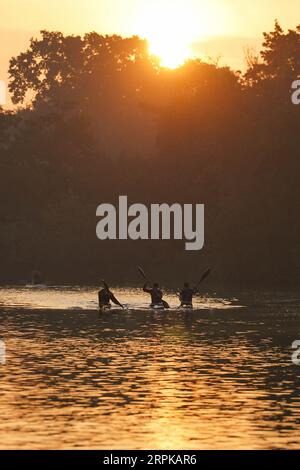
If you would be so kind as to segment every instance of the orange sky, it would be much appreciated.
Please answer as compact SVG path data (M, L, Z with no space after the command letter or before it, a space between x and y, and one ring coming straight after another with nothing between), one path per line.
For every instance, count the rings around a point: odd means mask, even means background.
M220 57L221 64L228 64L235 68L243 68L244 62L243 48L249 45L259 49L262 31L268 31L272 29L276 17L285 28L297 26L300 22L300 0L219 0L52 0L48 2L41 0L10 0L1 5L0 24L1 51L0 56L0 79L7 79L8 58L27 48L31 36L36 36L41 29L60 30L66 33L85 33L93 30L102 33L117 33L125 36L135 34L149 38L154 52L163 55L167 65L177 61L186 55ZM171 50L169 44L176 44L176 49Z

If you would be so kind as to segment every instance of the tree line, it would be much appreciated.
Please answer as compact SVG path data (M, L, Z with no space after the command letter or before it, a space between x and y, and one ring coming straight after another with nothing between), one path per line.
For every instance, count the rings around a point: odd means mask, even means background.
M276 20L273 31L265 34L260 54L248 51L246 73L195 59L174 70L160 67L158 59L149 54L146 41L137 37L103 36L93 32L83 36L66 36L59 32L42 31L40 38L31 40L29 48L10 60L9 89L16 108L10 112L0 111L0 215L1 219L0 248L1 264L0 283L17 282L30 276L31 270L38 269L52 282L97 283L102 276L116 282L133 284L138 280L134 266L142 262L158 279L171 284L184 279L197 279L204 267L210 266L214 273L210 282L215 287L296 287L300 280L299 257L299 189L300 107L291 103L291 83L300 77L300 26L286 32ZM152 203L160 202L205 203L205 247L200 253L186 253L178 241L115 241L99 242L96 237L96 207L103 202L117 202L119 195L127 195L131 202Z

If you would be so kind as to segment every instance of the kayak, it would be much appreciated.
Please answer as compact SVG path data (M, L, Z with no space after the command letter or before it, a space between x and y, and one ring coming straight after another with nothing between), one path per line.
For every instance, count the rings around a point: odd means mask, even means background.
M137 309L134 307L131 308L127 305L124 309L116 307L109 305L105 305L101 307L97 307L100 314L107 312L113 313L117 312L118 313L120 312L133 311L137 310L140 311L140 309ZM142 310L153 311L162 311L166 310L163 304L154 305L152 304L147 307L141 309Z
M36 290L42 289L46 289L48 286L44 284L27 284L25 287L29 289L38 289Z
M150 304L149 308L152 310L165 310L165 308L164 304Z
M155 312L164 314L179 313L189 313L203 311L209 311L209 309L197 308L177 307L173 307L166 309L162 306L155 306L141 307L139 308L135 306L131 307L129 306L123 309L117 307L105 308L98 308L98 312L100 316L107 314L111 315L118 314L125 315L129 313L147 313L145 312L153 313Z
M99 308L99 312L108 311L110 311L112 307L110 304L106 304L108 305L104 305L97 307Z

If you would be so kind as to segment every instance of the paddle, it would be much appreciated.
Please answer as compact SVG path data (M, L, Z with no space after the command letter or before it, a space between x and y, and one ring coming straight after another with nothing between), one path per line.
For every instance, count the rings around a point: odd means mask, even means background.
M211 269L207 269L202 276L200 280L198 285L199 285L207 278L211 271Z
M107 291L111 291L109 289L109 287L105 280L102 280L103 285Z
M203 274L197 286L196 285L195 293L197 292L199 288L201 283L208 277L211 271L211 269L207 269Z
M138 266L137 268L139 272L143 278L147 283L151 283L150 282L148 278L145 273L145 272L141 266ZM164 307L164 308L169 309L170 307L168 303L162 299L161 301Z
M149 282L147 277L142 267L138 266L137 268L142 277L143 277L145 281Z

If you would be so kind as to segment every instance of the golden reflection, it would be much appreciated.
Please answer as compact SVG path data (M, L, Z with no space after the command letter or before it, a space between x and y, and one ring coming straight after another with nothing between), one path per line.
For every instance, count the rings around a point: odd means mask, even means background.
M298 448L300 443L296 430L298 425L299 405L294 395L295 387L300 387L299 378L291 367L284 341L280 347L280 316L275 323L273 317L257 311L257 304L254 309L219 309L207 311L155 313L139 310L99 316L95 310L36 310L13 308L1 311L0 338L6 342L7 354L6 366L1 368L0 397L1 420L0 427L2 449L41 449L248 449ZM295 319L284 317L284 330L295 331Z

